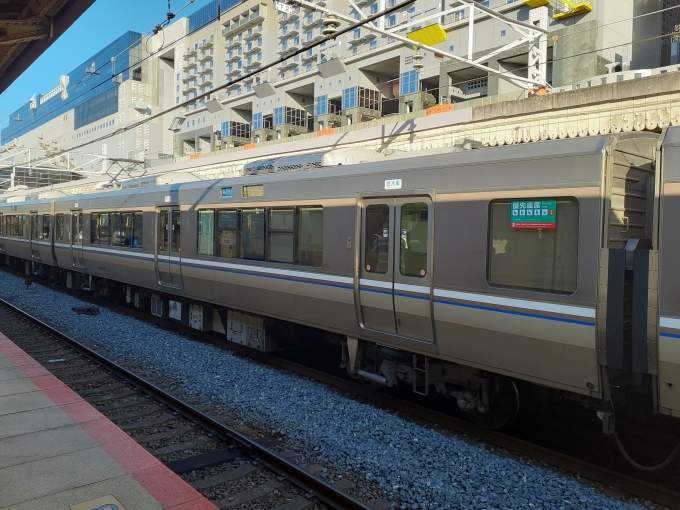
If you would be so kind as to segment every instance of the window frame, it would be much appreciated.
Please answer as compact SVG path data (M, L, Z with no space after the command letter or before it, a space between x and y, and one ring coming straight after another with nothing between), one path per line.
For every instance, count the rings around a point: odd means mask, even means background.
M266 233L265 260L271 262L297 265L299 257L298 254L298 231L299 215L297 206L279 206L265 208L265 225ZM271 233L276 234L291 234L293 243L292 248L292 262L273 260L271 258ZM293 222L292 229L278 229L272 227L272 213L277 211L291 211L293 216Z
M50 240L52 232L52 214L42 214L42 240Z
M573 296L578 292L579 288L580 244L581 223L580 206L580 201L577 197L571 196L551 196L547 197L516 197L510 198L494 199L489 201L488 209L487 230L486 271L485 283L491 288L510 290L524 292L531 292L550 295L561 296ZM491 251L493 248L493 208L494 204L505 203L509 206L514 201L543 201L554 200L558 202L563 201L567 201L577 205L577 236L575 246L575 287L573 291L566 292L553 290L541 289L530 287L522 287L496 284L491 282Z
M293 205L285 205L270 207L254 205L247 207L230 207L220 208L213 206L196 210L196 232L198 233L200 216L202 212L212 211L213 217L213 254L211 255L199 252L198 234L196 244L196 252L197 256L223 259L266 262L318 268L323 266L323 235L324 229L323 216L324 208L321 203L301 206ZM321 234L320 265L302 263L300 254L301 214L301 209L319 209L322 215ZM249 211L262 210L264 214L264 255L263 259L248 258L244 256L243 236L244 216ZM293 247L293 262L272 260L270 244L271 240L271 234L280 234L282 233L292 235ZM281 229L271 228L271 217L272 211L282 210L293 211L293 224L292 229ZM221 232L228 231L235 233L235 256L221 255L220 245ZM220 228L219 215L223 213L236 213L236 228Z
M65 235L65 215L62 213L55 215L55 240L64 241Z

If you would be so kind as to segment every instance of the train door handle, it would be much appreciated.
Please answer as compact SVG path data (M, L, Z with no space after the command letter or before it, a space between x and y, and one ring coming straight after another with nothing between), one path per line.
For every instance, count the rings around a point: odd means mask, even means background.
M629 227L630 221L628 217L626 216L625 215L622 219L625 225L625 230L621 230L622 233L625 233L629 231Z

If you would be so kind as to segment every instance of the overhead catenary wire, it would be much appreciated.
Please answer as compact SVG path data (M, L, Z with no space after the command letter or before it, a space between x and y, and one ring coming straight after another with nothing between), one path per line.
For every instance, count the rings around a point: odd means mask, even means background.
M177 106L146 119L142 119L134 124L126 128L122 128L96 139L84 143L69 149L56 152L48 157L34 160L21 165L33 164L57 157L66 153L75 152L80 155L76 150L118 135L131 129L138 127L175 109L180 108L188 104L190 105L199 100L201 95ZM568 56L556 60L546 61L550 63L586 55L603 50L599 49ZM670 34L662 34L662 35L636 41L638 43L650 41L668 36ZM452 86L465 84L471 80L465 80L451 84ZM399 101L399 97L382 100L383 103L394 101ZM396 82L400 79L396 78L381 83L383 84ZM614 49L622 45L618 44L602 49ZM434 90L449 87L445 85L440 87L435 87L426 90ZM158 148L162 150L167 146L154 146L146 150ZM215 92L220 89L214 89L203 95L207 96ZM529 68L527 66L514 69L513 71L523 70ZM237 81L225 84L222 88L237 82ZM255 72L250 74L258 74L263 69L259 69ZM427 68L431 69L436 67L440 64L436 64ZM44 150L46 149L36 147L35 150ZM310 47L305 47L301 51L306 51ZM520 90L519 92L523 94L525 90ZM245 75L243 79L247 78L250 75ZM274 65L282 60L280 58ZM170 144L166 148L172 148Z
M306 51L340 35L350 31L364 24L371 22L380 17L401 9L414 2L408 1L392 7L362 20L333 35L306 46L269 64L243 76L172 107L142 120L103 136L54 153L47 158L30 161L24 164L38 163L47 159L53 158L75 150L116 136L180 108L193 105L198 101L216 92L248 78ZM544 65L594 53L609 49L613 49L630 44L638 44L664 38L672 35L675 33L669 33L658 36L633 41L629 43L616 44L606 48L600 48L543 62ZM639 15L634 16L625 20L618 20L597 26L604 27L628 20L680 8L678 5ZM454 86L464 84L470 80L463 80L459 82L450 84ZM173 44L191 34L185 34L169 44ZM152 57L151 53L134 65L136 65ZM528 69L528 66L513 69L514 72ZM399 78L394 78L383 83L397 82ZM395 101L399 98L385 99L383 102ZM434 87L426 90L435 90L447 87ZM436 64L427 68L433 69L441 64ZM583 33L594 29L590 28L577 33ZM129 65L123 72L133 68ZM94 87L96 88L106 83L103 82ZM568 36L572 37L578 34L574 33Z
M645 13L614 21L597 25L596 28L602 28L633 20L639 18L652 15L656 15L664 12L680 8L680 5L660 9L647 13ZM93 90L105 84L107 82L102 82L91 89L82 93L81 95L76 96L66 103L59 106L60 109ZM594 30L592 27L587 29L582 30L571 33L568 37L574 37L580 34ZM633 41L630 43L625 43L602 49L610 49L616 47L623 46L627 44L638 44L643 41ZM572 55L565 58L571 58L603 50L601 49L585 52L579 55ZM175 13L175 15L196 1L191 0ZM137 45L137 41L120 52L117 56ZM174 44L191 34L186 34L168 44ZM66 90L71 90L88 78L89 74L72 87ZM134 65L144 62L154 54L149 54ZM163 22L147 33L149 35L154 32L156 28L161 27ZM217 20L219 15L209 20L208 24ZM662 35L660 38L672 36L673 33ZM128 71L134 66L129 66L120 73ZM40 121L36 119L28 126L31 126ZM103 64L96 70L101 70L108 62ZM528 67L514 69L514 71L525 69ZM466 83L464 81L459 83ZM307 50L309 47L305 47Z
M116 59L125 52L130 50L141 44L144 35L150 36L155 35L154 30L159 27L164 27L168 25L169 20L164 21L166 22L157 25L151 30L142 35L142 39L138 39L110 58ZM66 92L70 92L93 76L97 74L107 65L112 62L110 60L105 62L95 69L93 73L88 73L77 82L67 87ZM59 105L56 111L62 110L66 106L94 90L108 83L108 78L100 83L76 96L73 97ZM148 55L137 62L133 65L130 65L116 74L121 74L129 70L147 60L160 51L165 43L164 39L160 49L153 53L148 50L148 44L149 38L146 42ZM37 113L50 108L51 104L46 104L36 109L37 110L31 115L35 118ZM185 34L169 43L170 45L175 44L191 34ZM197 0L191 0L176 12L179 13ZM22 127L32 126L42 120L36 118L29 124L23 124ZM219 19L215 17L209 21L211 22Z
M377 13L337 31L337 32L322 39L299 49L284 57L282 57L238 78L197 96L191 99L173 106L163 111L119 129L114 132L73 147L67 150L61 150L50 157L55 157L66 153L73 150L85 147L93 143L97 143L131 130L148 122L195 103L207 97L236 83L241 82L250 77L255 76L285 61L310 49L320 45L366 24L376 20L381 17L389 14L415 2L415 0L406 0L402 2ZM35 161L38 162L44 161L47 158L42 158Z
M597 28L602 28L643 17L653 15L680 8L680 5L677 5L657 10L649 13L645 13L614 21L597 25ZM549 61L554 62L601 51L607 49L611 49L629 44L637 44L652 39L633 41L630 43L622 43L606 48L594 50L590 50L577 55L572 55L556 60ZM59 106L60 109L93 90L108 83L105 81L86 91L67 102ZM574 37L580 34L594 30L592 27L569 34L569 37ZM168 44L173 45L191 34L185 34ZM196 1L191 0L176 12L178 13ZM153 54L149 54L134 65L142 63L153 56ZM134 47L138 43L136 42L119 52L118 56L125 51ZM91 76L88 75L68 90L70 90ZM118 74L128 71L134 66L129 66L118 73ZM669 33L656 38L662 38L672 36L674 33ZM209 20L208 24L213 22L218 19L219 15ZM513 71L528 69L528 66L514 69ZM465 83L470 80L466 80L450 85L456 85ZM36 124L39 120L37 119L27 125L30 126ZM146 34L151 34L154 30L163 24L160 24ZM100 71L108 62L98 68ZM302 49L307 50L311 46L308 46ZM530 43L525 43L523 46Z

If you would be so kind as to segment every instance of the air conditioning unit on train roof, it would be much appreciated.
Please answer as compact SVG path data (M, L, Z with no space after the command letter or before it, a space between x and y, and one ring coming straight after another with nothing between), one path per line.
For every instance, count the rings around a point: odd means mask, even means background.
M281 173L308 170L325 167L357 164L384 160L384 156L376 151L369 149L357 147L346 148L341 148L323 152L251 162L244 165L244 175L254 175L268 173Z
M152 176L129 180L121 182L121 189L130 189L179 183L194 182L201 180L201 179L191 172L177 172L160 175L161 176Z

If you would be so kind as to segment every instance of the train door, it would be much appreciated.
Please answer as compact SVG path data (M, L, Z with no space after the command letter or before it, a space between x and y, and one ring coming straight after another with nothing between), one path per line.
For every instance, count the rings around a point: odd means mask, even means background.
M41 236L40 235L38 221L38 213L33 211L30 215L30 219L31 223L30 228L30 245L31 249L32 259L38 261L40 260L40 255L38 242Z
M364 200L362 209L359 281L360 321L363 327L427 342L433 342L434 338L432 315L432 204L430 197L394 197Z
M181 258L180 254L181 246L181 211L176 207L163 207L158 209L157 216L158 225L156 230L157 234L157 245L156 264L158 275L159 284L172 287L179 289L183 289L183 281L181 271Z
M73 210L71 213L71 253L73 266L78 267L84 267L83 250L83 215L82 211Z

